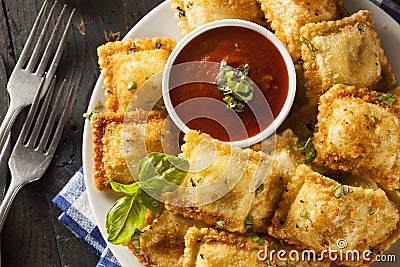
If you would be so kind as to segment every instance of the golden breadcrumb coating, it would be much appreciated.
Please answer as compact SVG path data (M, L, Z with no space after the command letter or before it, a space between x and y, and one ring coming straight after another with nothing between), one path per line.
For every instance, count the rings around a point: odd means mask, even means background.
M363 88L358 88L354 86L335 85L320 98L318 120L313 140L314 146L318 154L315 162L333 169L349 172L369 178L394 189L400 189L400 121L400 103L396 97L392 107L378 99L377 95L386 95Z
M162 71L170 53L175 46L176 42L174 38L165 37L163 38L148 38L111 42L101 46L97 50L99 59L98 60L104 80L104 86L106 98L106 105L107 111L114 111L125 112L132 98L136 91L143 83L154 75ZM128 86L129 82L134 82L134 86Z
M340 183L314 172L307 165L300 165L291 180L275 214L272 224L269 229L269 234L277 238L282 239L301 248L314 250L318 253L330 248L336 250L340 249L337 240L345 240L347 244L346 250L357 250L362 252L382 245L396 231L399 215L397 208L387 197L384 191L380 189L370 189L348 186L346 194ZM362 264L363 258L360 262L344 261L339 263L351 266ZM375 255L378 253L375 249L371 254ZM341 192L338 196L338 187ZM371 260L375 258L371 256Z
M171 193L164 194L164 200L170 205L166 205L167 210L189 217L199 219L215 227L219 227L234 232L245 232L245 221L249 213L252 204L255 198L255 187L259 184L263 182L269 169L270 161L264 153L255 151L248 149L244 150L236 147L234 148L229 145L213 139L207 134L201 134L196 131L188 131L183 139L187 142L182 147L182 152L181 156L191 162L190 170L181 187ZM225 222L223 226L216 224L221 220ZM186 190L191 190L191 194L182 194ZM204 203L206 200L205 205L198 205L198 203Z
M206 23L222 19L240 19L254 22L263 25L267 25L263 19L263 14L256 0L222 0L218 1L208 0L172 0L172 8L175 12L175 16L178 21L178 26L182 28L182 33L184 36L196 28Z
M191 227L187 232L185 236L185 246L184 257L182 266L187 267L200 266L217 267L226 266L224 267L243 266L266 266L265 262L258 260L257 253L264 248L259 245L248 237L208 228L201 228ZM268 245L267 241L264 245Z
M262 146L266 153L269 151L274 151L267 154L272 158L272 163L270 172L265 180L263 184L264 190L255 195L248 217L252 217L254 221L254 225L253 228L256 233L266 233L268 226L276 208L281 198L289 180L293 176L298 165L305 163L305 156L297 149L298 139L290 129L288 129L283 132L275 136L263 141Z
M275 31L275 35L285 44L295 64L300 59L301 53L300 28L308 23L312 23L339 19L347 15L347 11L344 9L343 0L293 0L289 1L279 0L258 0L261 4L261 8L264 12L267 19L271 23L271 28Z
M170 132L164 126L165 119L166 115L166 111L152 111L148 114L140 111L127 114L117 113L102 113L94 114L91 120L93 137L94 169L94 184L95 188L101 191L106 191L110 190L109 179L125 184L129 184L135 181L127 165L127 160L132 163L137 162L149 152L163 152L166 148L162 146L169 143L174 138ZM128 115L129 119L125 120ZM125 131L125 136L122 135Z
M301 28L301 38L305 38L301 47L304 70L305 81L305 85L307 89L307 95L311 103L316 104L320 96L332 86L336 84L340 84L353 85L361 87L366 87L372 90L382 90L394 85L396 81L390 66L382 48L377 32L375 30L371 11L362 10L349 17L344 18L341 20L307 24L307 25Z
M184 237L187 231L191 227L206 227L205 223L178 215L173 214L168 211L164 210L162 214L158 217L154 218L151 212L146 213L146 219L148 218L152 221L142 230L144 233L140 238L140 255L137 255L145 266L153 266L164 267L179 266L180 260L184 253L185 245ZM135 255L136 253L135 249L131 245L130 249Z

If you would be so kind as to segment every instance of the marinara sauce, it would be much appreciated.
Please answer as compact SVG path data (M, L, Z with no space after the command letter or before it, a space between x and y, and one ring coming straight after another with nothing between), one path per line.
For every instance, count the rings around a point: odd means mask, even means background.
M243 111L238 113L222 105L214 105L215 101L204 101L199 104L195 103L176 109L180 104L192 99L202 97L211 98L223 102L224 95L215 84L199 82L184 84L170 90L170 99L178 115L186 124L191 129L199 130L209 134L214 138L224 141L239 141L256 135L269 126L282 109L288 93L288 72L283 57L271 41L261 34L253 30L237 26L224 26L207 31L194 38L184 47L174 61L173 65L195 61L215 62L220 63L223 59L231 66L236 68L244 64L250 64L249 78L259 87L261 91L256 90L253 99L247 103ZM191 119L194 113L198 114L197 118ZM215 117L224 118L223 122ZM241 130L245 127L245 131Z

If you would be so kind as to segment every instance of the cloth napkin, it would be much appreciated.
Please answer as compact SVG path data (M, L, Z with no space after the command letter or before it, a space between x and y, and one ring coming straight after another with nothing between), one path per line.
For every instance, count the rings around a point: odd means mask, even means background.
M88 199L84 182L84 176L82 167L70 180L62 190L52 201L62 210L62 214L58 218L97 255L101 257L97 267L120 267L119 263L108 247L100 233L98 226L96 225L94 217L88 203ZM388 0L370 0L380 7L394 18L398 22L400 23L400 5L396 2Z
M63 189L54 197L53 202L63 211L58 219L62 222L78 237L97 255L100 257L100 261L98 262L97 267L117 267L121 266L108 247L100 232L90 207L84 180L83 168L81 167L69 181Z

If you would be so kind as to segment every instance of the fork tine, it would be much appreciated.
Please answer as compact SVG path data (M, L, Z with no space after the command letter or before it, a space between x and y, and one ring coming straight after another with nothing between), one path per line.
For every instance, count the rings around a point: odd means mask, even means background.
M46 20L42 30L35 46L32 54L26 68L27 70L32 72L36 65L40 54L41 49L44 43L44 38L46 37L51 21L53 17L55 8L57 1L55 1L52 7Z
M29 139L27 143L27 146L34 148L44 121L50 102L54 91L56 79L56 75L52 80L50 86L50 87L47 92L46 97L43 103L38 116L35 124Z
M72 19L76 9L73 9L70 15L66 26L61 39L58 46L52 62L47 73L49 77L53 76L57 67L63 51L65 47L66 43L66 38L72 23ZM44 72L51 55L51 51L55 45L54 39L55 39L57 31L61 24L61 17L64 13L67 5L64 5L60 16L57 22L57 24L50 38L50 40L47 46L42 59L37 70L38 75L42 75Z
M70 89L65 106L58 124L50 144L48 147L48 152L51 156L54 153L57 147L66 122L72 110L73 104L75 100L77 93L78 86L75 87L73 83ZM48 143L51 132L52 126L53 128L54 119L51 120L53 121L50 125L50 118L49 122L46 126L45 132L43 135L38 148L40 150L41 148L44 152ZM53 111L52 117L53 116L55 117L57 112ZM66 84L64 79L63 86ZM60 91L59 96L63 93ZM46 129L49 128L49 130Z
M32 104L29 112L22 129L18 142L22 142L23 145L26 142L27 136L32 125L33 119L38 107L42 92L43 90L44 92L45 85L44 87L46 77L43 77L40 86L37 92L36 93L34 100Z
M39 148L37 149L45 150L46 145L47 145L50 134L58 112L62 97L65 86L65 79L64 79L54 104L53 111L48 119L46 126L39 144L38 146Z
M49 0L45 0L34 23L33 27L29 35L25 45L22 51L19 59L16 65L16 67L17 67L21 68L26 62L28 58L34 38L35 35L43 16Z

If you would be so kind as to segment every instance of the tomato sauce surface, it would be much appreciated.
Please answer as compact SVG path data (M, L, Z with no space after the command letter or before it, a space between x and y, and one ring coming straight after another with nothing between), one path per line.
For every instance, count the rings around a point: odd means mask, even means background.
M224 60L231 66L236 68L244 64L250 64L249 78L261 89L255 91L253 99L248 102L243 112L238 113L228 108L223 100L224 96L222 92L218 90L216 84L201 82L186 83L170 90L171 101L178 115L190 129L200 130L209 134L214 138L224 141L239 141L256 135L269 126L282 109L288 93L288 72L283 57L273 43L264 36L253 30L236 26L226 26L213 29L203 33L191 40L181 51L172 65L188 62L198 61L219 63ZM197 98L211 98L221 102L218 106L216 101L190 101ZM186 101L191 102L187 105L180 105Z

